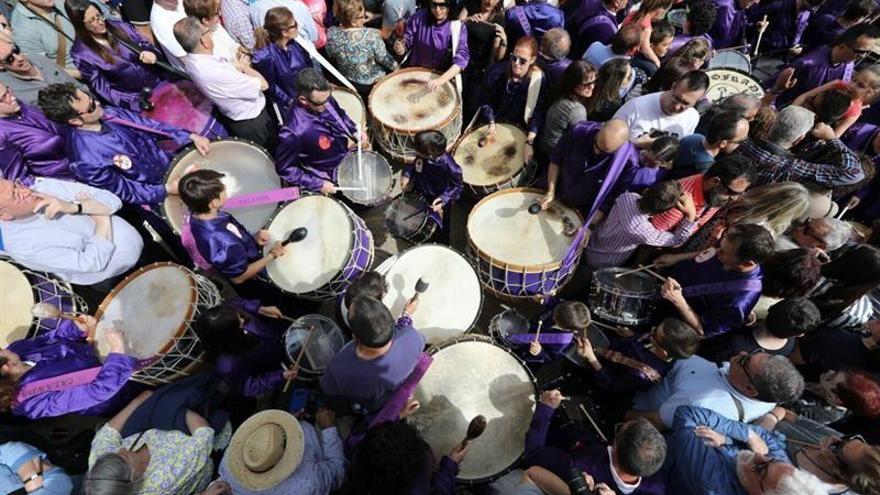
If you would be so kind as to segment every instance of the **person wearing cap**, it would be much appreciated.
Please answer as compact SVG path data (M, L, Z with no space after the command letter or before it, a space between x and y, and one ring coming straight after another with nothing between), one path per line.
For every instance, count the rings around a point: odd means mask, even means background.
M335 414L327 409L320 409L316 416L316 427L306 422L301 422L288 412L280 410L267 410L256 414L244 422L235 432L219 466L220 478L228 483L232 493L236 495L280 495L285 494L308 495L325 495L340 487L345 477L345 461L341 438L336 425Z

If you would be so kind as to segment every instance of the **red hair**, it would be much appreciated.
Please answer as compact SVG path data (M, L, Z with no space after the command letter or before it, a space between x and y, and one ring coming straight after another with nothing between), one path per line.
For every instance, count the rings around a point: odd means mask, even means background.
M518 39L513 48L521 47L525 47L529 49L533 56L537 56L539 51L539 47L537 42L535 38L530 36L523 36Z
M862 371L856 370L849 370L845 381L838 386L835 392L847 408L849 408L859 415L871 418L876 418L880 417L880 383L871 375Z

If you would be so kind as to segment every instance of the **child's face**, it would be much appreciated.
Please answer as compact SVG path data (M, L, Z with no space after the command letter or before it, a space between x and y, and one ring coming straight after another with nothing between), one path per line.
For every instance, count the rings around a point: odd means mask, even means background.
M659 59L663 57L667 54L669 48L674 38L670 36L665 38L658 43L652 45L652 49Z
M219 197L212 201L212 206L217 210L222 209L225 203L228 198L228 194L226 189L224 188Z

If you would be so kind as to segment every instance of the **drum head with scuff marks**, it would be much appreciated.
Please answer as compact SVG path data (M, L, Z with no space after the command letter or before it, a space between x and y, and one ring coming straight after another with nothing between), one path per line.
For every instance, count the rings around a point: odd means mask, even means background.
M389 127L402 130L436 129L444 125L454 114L459 100L454 86L449 81L432 93L427 90L426 82L439 76L426 70L409 71L405 70L388 76L375 85L370 96L370 109L374 117L383 124Z
M34 319L31 313L31 309L35 302L31 284L26 275L13 264L0 260L0 340L0 344L4 347L17 340L26 338L31 327Z
M338 87L334 86L332 90L332 95L342 109L352 121L361 125L361 129L365 129L366 123L366 114L365 105L357 94L346 88Z
M287 246L286 254L270 263L266 269L272 281L283 290L296 294L310 292L327 284L342 270L351 254L353 227L346 208L335 200L320 195L312 195L295 200L283 208L272 220L268 228L271 240L264 248L265 255L276 241L284 241L294 228L304 227L308 229L308 236L301 241Z
M435 359L413 394L422 406L407 420L417 428L433 450L437 459L449 453L465 436L470 421L477 415L484 415L488 425L481 437L471 442L468 454L461 463L458 478L462 480L478 480L494 477L509 469L524 452L524 437L528 430L535 407L535 385L519 360L497 346L482 341L463 341L444 348L432 356Z
M413 316L413 324L426 338L430 346L468 331L474 323L481 309L482 295L479 279L472 266L463 255L451 248L438 245L424 245L409 250L400 255L385 275L389 290L383 301L394 315L400 314L408 300L414 295L416 282L423 277L430 283L428 290L420 295L419 308Z
M357 152L347 154L339 164L337 182L339 186L344 187L364 188L362 191L343 191L344 195L353 201L362 204L383 199L389 195L392 187L393 170L387 160L380 154L372 151L364 150L361 154L361 169L359 178Z
M486 136L487 126L481 127L467 134L458 146L454 154L455 161L461 166L464 182L471 185L484 186L493 185L511 178L523 169L525 162L523 153L526 136L524 132L515 126L507 124L497 124L495 134L491 136Z
M189 167L196 165L201 169L210 169L227 175L222 179L229 199L240 195L273 190L281 188L281 180L275 170L273 160L263 151L254 145L245 142L230 140L211 142L211 152L206 158L193 149L178 160L168 176L166 183L170 183L182 176ZM255 232L261 228L271 216L277 207L277 202L258 205L227 210L250 231ZM163 205L168 222L176 233L179 233L184 216L188 211L178 195L168 195Z
M542 200L543 196L539 193L510 190L504 190L489 196L473 209L468 219L467 229L470 240L481 252L499 261L520 266L533 266L561 262L573 239L564 234L563 214L578 226L580 219L575 211L556 202L552 203L551 208L533 215L528 212L529 206Z
M117 293L109 295L102 304L103 310L99 317L95 339L97 351L103 359L109 352L109 345L104 336L104 330L111 325L124 333L126 346L126 353L140 359L150 358L158 353L170 343L173 338L179 336L188 323L196 296L194 281L187 272L176 266L157 266L137 274Z

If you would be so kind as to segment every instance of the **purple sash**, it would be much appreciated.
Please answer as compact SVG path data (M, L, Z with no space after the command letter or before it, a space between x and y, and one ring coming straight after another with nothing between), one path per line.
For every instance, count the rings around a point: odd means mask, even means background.
M373 427L384 422L397 420L401 411L427 371L433 361L433 357L426 353L422 353L416 365L410 374L393 393L376 415L369 422L369 427Z
M526 16L524 11L525 7L523 6L517 6L512 9L516 18L517 18L518 23L523 30L526 36L532 36L532 30Z
M126 120L113 115L107 115L104 117L105 121L117 123L117 124L135 129L150 133L161 136L168 139L175 139L171 134L155 129Z
M260 205L270 203L279 203L294 200L300 198L300 189L297 187L288 187L267 191L263 191L252 193L239 195L229 199L225 202L224 207L229 208L239 208Z
M567 332L565 333L543 333L539 335L537 340L541 344L552 344L567 345L571 343L574 337L572 333ZM511 344L524 345L535 341L535 333L524 333L522 334L517 334L509 335L504 339Z
M753 279L744 279L742 280L737 280L689 286L682 289L682 293L685 298L745 291L760 291L762 288L762 281Z
M15 398L15 403L20 404L29 399L37 395L48 392L64 390L93 382L100 372L102 368L99 366L68 373L34 381L27 384L20 388Z

